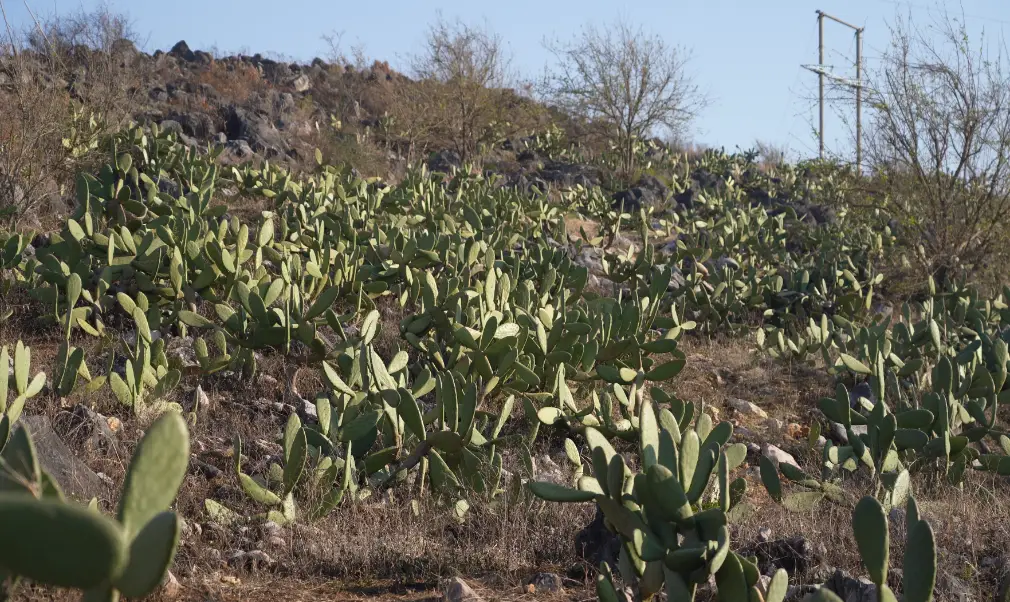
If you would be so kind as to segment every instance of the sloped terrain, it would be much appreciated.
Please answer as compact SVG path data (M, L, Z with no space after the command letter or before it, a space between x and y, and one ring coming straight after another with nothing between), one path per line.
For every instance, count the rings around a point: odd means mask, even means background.
M903 244L890 217L849 207L841 191L851 172L821 164L759 166L752 155L680 154L654 142L640 145L642 171L620 185L606 159L557 144L555 129L501 142L481 166L444 151L391 177L364 178L353 163L332 164L313 144L339 78L394 85L398 76L355 73L320 62L298 67L258 57L215 59L181 45L152 57L124 47L121 60L143 75L136 123L94 138L101 160L80 170L64 200L69 212L0 235L0 337L11 373L0 389L4 476L0 483L0 561L15 597L53 599L48 583L86 591L97 599L151 595L167 599L440 599L459 576L487 600L618 598L797 600L823 586L850 601L885 587L912 599L982 599L1000 589L1006 572L1001 496L1010 469L1010 441L1003 429L1010 291L992 296L964 284L924 282L914 296L898 299L886 276ZM60 564L31 554L37 541L60 551Z

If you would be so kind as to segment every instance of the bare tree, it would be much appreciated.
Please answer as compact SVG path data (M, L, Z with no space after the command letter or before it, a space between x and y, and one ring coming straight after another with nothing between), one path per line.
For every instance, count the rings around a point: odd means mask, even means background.
M668 136L682 137L704 103L704 96L687 70L689 55L684 49L668 46L661 37L644 33L641 28L632 29L626 22L619 22L613 27L601 31L591 26L585 27L580 34L568 43L549 42L545 44L555 57L556 65L548 71L545 83L548 100L567 111L591 121L601 122L615 134L622 153L622 167L629 175L634 167L634 142L664 127Z
M448 22L440 16L428 31L422 50L411 58L410 66L415 85L399 86L391 113L400 131L413 142L428 148L445 143L458 153L463 160L471 159L480 152L481 143L490 141L508 121L517 96L507 88L512 83L511 58L506 52L501 37L486 28L471 26L460 21Z
M53 214L42 210L44 203L59 200L61 190L97 150L100 136L127 118L137 86L131 77L129 64L133 42L129 20L103 6L91 12L82 12L41 20L34 19L23 31L15 31L6 18L4 3L0 0L0 17L4 22L4 40L0 50L0 221L39 224L43 217Z
M914 235L920 266L941 280L953 277L955 269L976 273L1006 254L1004 249L1010 213L1010 76L1005 45L986 44L984 37L974 46L961 22L946 15L926 28L915 27L907 18L893 26L890 46L870 79L871 132L867 146L867 157L882 183L887 206L900 215Z

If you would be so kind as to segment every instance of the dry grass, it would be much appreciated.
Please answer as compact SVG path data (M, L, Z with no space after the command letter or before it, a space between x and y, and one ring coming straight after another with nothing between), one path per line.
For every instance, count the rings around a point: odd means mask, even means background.
M817 399L831 392L832 381L821 368L782 364L755 353L747 341L691 338L686 339L682 347L688 355L687 366L674 387L681 398L704 403L710 412L750 430L753 436L737 439L745 442L772 443L791 453L809 474L820 475L820 451L810 449L805 439L770 424L774 419L787 426L791 423L806 426L821 417L815 407ZM1010 491L1008 480L986 473L969 471L962 489L956 489L928 470L913 477L913 487L921 511L934 528L938 552L938 601L959 600L950 595L953 579L961 581L979 600L988 599L1010 571L1004 545L1010 535L1010 507L1002 503ZM756 510L733 525L733 539L742 547L757 541L760 529L771 528L773 540L803 536L818 551L819 561L805 572L791 576L791 583L818 583L830 575L829 568L839 568L857 576L864 575L852 536L851 508L825 502L810 513L792 513L772 501L764 490L754 466L739 469L748 481L747 500ZM902 567L905 532L900 520L891 520L891 569ZM864 472L844 479L843 486L853 503L864 495L873 494L873 485ZM753 402L768 413L769 419L741 415L724 404L732 396Z
M272 87L255 66L247 63L235 62L213 61L202 69L196 75L196 83L209 85L220 94L233 102L241 104L247 102L253 94L264 94Z
M769 432L769 423L764 419L748 415L740 415L729 407L728 400L737 398L752 402L767 412L770 418L775 418L787 424L796 423L807 425L818 416L816 401L832 389L831 380L823 370L800 364L785 364L775 361L756 351L750 341L723 337L708 338L691 336L682 340L681 349L687 354L687 364L672 388L680 397L703 407L714 409L718 417L747 428L771 442L782 442L776 433Z

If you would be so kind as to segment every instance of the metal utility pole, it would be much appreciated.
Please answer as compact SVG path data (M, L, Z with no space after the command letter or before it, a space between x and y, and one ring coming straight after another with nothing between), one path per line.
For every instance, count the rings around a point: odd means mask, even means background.
M862 164L861 160L862 156L862 131L861 114L862 92L862 34L863 30L861 28L856 30L856 78L857 84L856 89L856 157L857 173L861 173Z
M824 73L822 69L818 74L819 84L819 158L823 161L824 155ZM823 24L824 14L819 10L817 11L818 19L819 38L818 45L819 50L818 61L818 66L824 66L824 29Z
M861 122L862 80L862 35L864 28L858 27L817 9L819 39L818 44L818 65L801 65L805 68L818 74L819 82L819 158L824 159L825 139L825 123L824 114L825 108L824 85L825 76L855 89L856 93L856 165L861 165L861 156L862 152L861 135L862 126ZM824 18L830 19L855 31L856 39L856 78L853 80L832 74L828 71L828 67L824 62Z

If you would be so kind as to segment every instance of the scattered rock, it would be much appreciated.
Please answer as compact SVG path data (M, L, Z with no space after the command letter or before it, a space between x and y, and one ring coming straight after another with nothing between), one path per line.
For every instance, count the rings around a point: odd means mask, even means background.
M244 140L252 151L263 151L269 156L285 155L289 148L288 143L276 126L267 115L234 105L230 105L226 110L225 131L230 141ZM226 144L226 153L229 150Z
M261 550L253 550L247 553L247 557L254 563L254 566L266 565L270 565L274 563L274 560L267 554Z
M790 464L799 468L799 464L792 455L786 452L774 445L770 444L765 444L762 449L762 453L771 460L777 466L781 463L785 463Z
M186 42L183 40L176 43L168 53L168 55L172 56L187 62L192 62L196 60L196 55L190 48Z
M283 528L278 524L272 521L265 521L261 526L264 533L270 535L278 535L282 532Z
M444 594L443 598L444 602L483 602L483 599L473 591L471 587L464 581L458 577L448 581L444 589Z
M553 483L560 485L569 485L570 481L569 477L570 473L559 466L551 457L546 454L542 454L536 458L537 475L537 480Z
M114 488L115 484L114 480L103 472L99 472L96 476L109 488Z
M771 540L771 530L767 529L768 540L762 541L759 534L759 541L744 548L746 555L757 557L758 567L762 574L771 574L780 568L785 570L791 575L804 573L819 563L819 556L813 545L801 536L775 540Z
M765 428L773 433L777 434L781 433L785 430L786 426L784 422L776 418L768 418L764 423Z
M938 578L937 593L947 594L942 598L956 602L969 602L974 600L971 587L960 578L950 573L944 573Z
M209 398L200 385L198 385L195 392L195 409L204 412L208 410L210 406L210 402Z
M183 132L183 128L181 124L177 121L169 119L166 119L159 122L159 127L165 132L169 133L182 134Z
M240 551L236 552L230 556L228 561L229 565L241 568L249 567L253 570L255 570L272 565L274 561L270 556L261 550L253 550L248 552Z
M533 576L526 584L532 587L534 592L555 593L563 591L563 584L561 576L555 573L547 573L541 572Z
M855 579L843 571L837 569L834 573L822 587L836 594L845 602L877 602L877 589L875 585L866 578Z
M167 102L169 98L167 91L160 87L156 87L151 89L148 93L150 99L156 102Z
M771 540L772 534L772 530L767 527L763 527L759 529L758 538L758 542L767 542Z
M106 485L98 475L82 462L52 428L48 419L43 416L21 416L20 423L30 434L33 440L40 464L61 486L66 493L79 499L89 499L93 497L104 498L108 491Z
M317 423L318 421L318 415L315 403L309 401L303 398L300 398L302 409L300 413L303 420L308 422Z
M621 209L623 206L623 211L628 213L635 214L643 207L654 207L660 200L656 193L648 189L639 187L633 187L633 188L615 193L612 197L612 205L614 209Z
M197 458L192 459L192 466L201 473L210 481L219 477L223 474L222 470L215 466Z
M224 144L224 148L218 159L225 164L236 164L244 162L254 157L255 153L249 144L246 140L226 140Z
M166 572L165 578L162 583L160 591L162 599L174 600L180 596L182 588L179 582L170 570Z
M615 567L621 545L620 538L605 527L605 518L602 512L597 508L596 514L592 522L577 533L575 543L576 555L584 560L591 566L599 566L600 562L605 562Z
M197 369L199 365L193 345L195 340L191 337L169 337L166 341L166 354L170 364L183 371ZM168 179L161 182L172 183ZM172 196L176 196L178 188Z
M117 443L118 439L117 434L122 428L121 422L118 418L105 416L93 410L82 404L77 404L68 412L61 412L56 419L55 425L58 432L65 440L79 443L93 450L100 451L106 451Z
M831 421L828 433L835 442L843 445L848 444L849 440L845 425ZM868 430L867 425L852 425L851 428L854 435L859 436L867 434Z
M735 439L748 441L752 440L756 437L755 433L746 427L741 425L735 425L733 431L733 435Z
M755 416L759 418L767 418L768 416L766 412L754 403L738 398L729 398L727 402L734 410L744 415Z
M312 82L308 75L302 73L293 78L290 83L291 87L298 93L304 93L312 88Z
M461 168L462 160L457 152L449 150L439 152L435 153L429 158L427 165L430 171L435 172L449 173L455 169Z
M864 381L857 384L850 390L849 395L850 404L852 408L856 408L860 407L860 398L865 399L875 406L877 402L877 400L871 388L868 383Z

